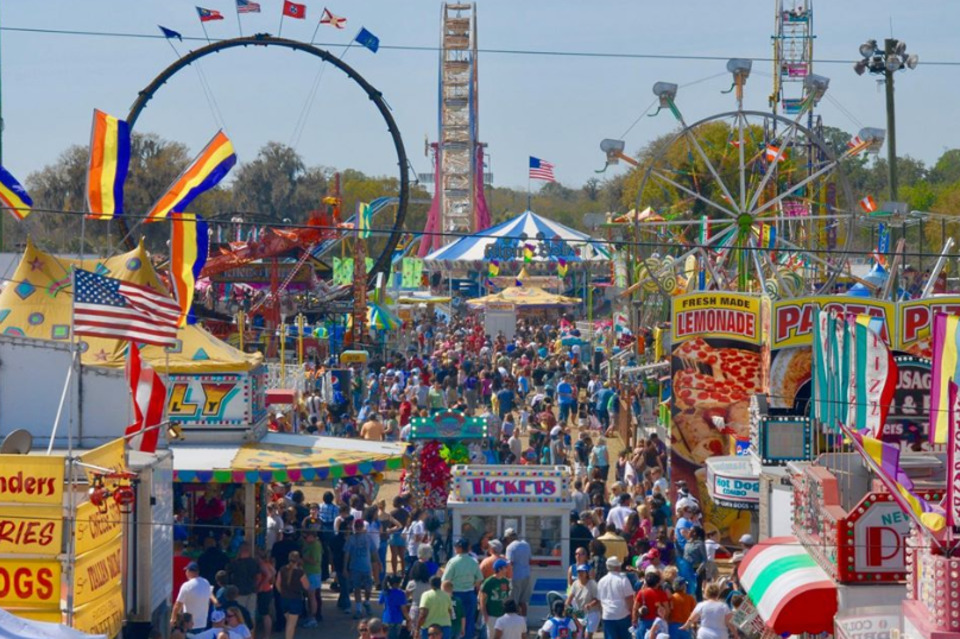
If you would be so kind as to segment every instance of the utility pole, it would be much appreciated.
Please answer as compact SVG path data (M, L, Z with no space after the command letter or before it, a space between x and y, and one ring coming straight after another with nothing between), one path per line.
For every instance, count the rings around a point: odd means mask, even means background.
M887 131L888 169L889 197L891 202L898 202L898 185L896 141L894 86L894 74L897 68L891 68L891 65L885 65L884 70L886 103ZM885 41L884 53L886 60L895 55L898 41L888 37Z

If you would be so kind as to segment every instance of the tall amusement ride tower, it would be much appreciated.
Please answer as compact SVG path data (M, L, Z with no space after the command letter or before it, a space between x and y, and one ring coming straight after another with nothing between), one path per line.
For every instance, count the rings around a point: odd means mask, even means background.
M456 239L456 234L477 232L490 226L490 216L484 195L484 144L478 141L477 13L475 3L443 3L441 11L441 41L439 66L438 119L438 141L428 145L428 152L432 152L434 193L419 251L420 257Z

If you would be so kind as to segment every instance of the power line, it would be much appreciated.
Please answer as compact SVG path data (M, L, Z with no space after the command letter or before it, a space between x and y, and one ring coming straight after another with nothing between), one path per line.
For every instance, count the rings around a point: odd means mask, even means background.
M612 52L584 51L572 51L537 49L479 48L477 53L503 55L621 59L650 59L688 61L726 61L735 56ZM0 26L0 31L54 35L160 40L164 40L166 36L146 33L98 31ZM407 51L436 53L442 50L440 46L426 45L399 45L381 44L379 48L385 50ZM942 60L923 60L923 66L960 67L960 61ZM817 64L833 64L850 65L856 60L823 58L812 60ZM319 47L335 47L342 46L343 42L314 42ZM208 39L201 37L183 36L183 41L193 41L206 43ZM751 57L756 62L774 62L772 57ZM223 41L211 37L210 42Z
M635 240L615 240L591 237L581 242L625 248L629 247L655 249L660 252L675 245L685 249L700 248L711 251L719 250L717 244L689 242L678 243L674 240L653 241ZM727 248L723 250L769 253L783 252L788 254L805 253L873 258L876 249L805 248L801 249L743 245L743 247ZM207 224L262 227L282 229L325 231L334 231L343 235L333 240L350 238L355 230L336 226L326 226L304 223L282 222L265 224L252 221L235 222L222 220L208 220ZM519 241L519 237L504 237L488 234L484 231L473 232L443 231L418 232L390 227L370 227L373 236L385 236L397 233L412 233L416 235L460 239L467 237L496 240L506 239ZM29 212L79 217L87 215L86 211L33 207L17 209ZM941 252L905 251L901 254L905 257L939 257ZM719 218L709 220L712 225L727 223L734 226L738 220ZM124 218L140 221L150 219L148 215L123 214ZM231 211L235 215L262 215L254 211ZM960 223L960 215L955 220L945 215L943 220L950 224ZM578 240L561 240L565 244L580 244ZM764 223L764 217L757 217L754 223ZM537 242L536 238L528 238L524 241ZM633 224L626 224L626 228L633 229ZM670 228L668 223L658 227ZM546 237L544 241L553 241Z

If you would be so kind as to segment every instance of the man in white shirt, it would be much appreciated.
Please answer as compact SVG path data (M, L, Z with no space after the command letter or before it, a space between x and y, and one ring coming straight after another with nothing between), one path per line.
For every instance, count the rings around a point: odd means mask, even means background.
M631 495L625 492L618 496L618 505L611 509L608 514L606 521L607 525L615 527L617 531L622 531L624 527L626 520L634 511L631 506L632 500Z
M514 431L509 438L508 443L509 448L516 460L512 463L519 464L522 457L522 443L518 435L518 429L514 429Z
M609 639L630 639L631 610L635 594L628 578L621 571L621 559L617 557L610 557L605 561L608 572L597 584L598 595L601 605L604 636Z
M200 576L199 567L196 562L191 562L186 568L187 581L182 584L176 599L171 617L171 623L174 623L181 612L186 612L191 614L196 628L206 628L208 619L208 608L212 598L212 586L207 580Z
M421 543L427 542L427 532L424 520L426 514L425 510L420 516L413 520L404 533L406 537L407 566L411 565L418 557L418 549Z
M669 489L669 482L663 475L663 470L658 466L651 469L651 479L653 483L653 488L654 492L658 492L662 495L666 497Z
M524 639L527 632L527 622L525 618L518 614L518 607L517 602L512 599L508 599L504 604L504 615L498 618L494 625L494 635L489 639Z

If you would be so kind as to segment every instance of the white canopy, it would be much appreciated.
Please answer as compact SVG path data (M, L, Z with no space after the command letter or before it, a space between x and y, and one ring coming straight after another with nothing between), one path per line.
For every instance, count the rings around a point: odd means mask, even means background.
M106 635L93 635L82 632L65 625L55 623L35 621L19 617L0 608L0 639L107 639Z

